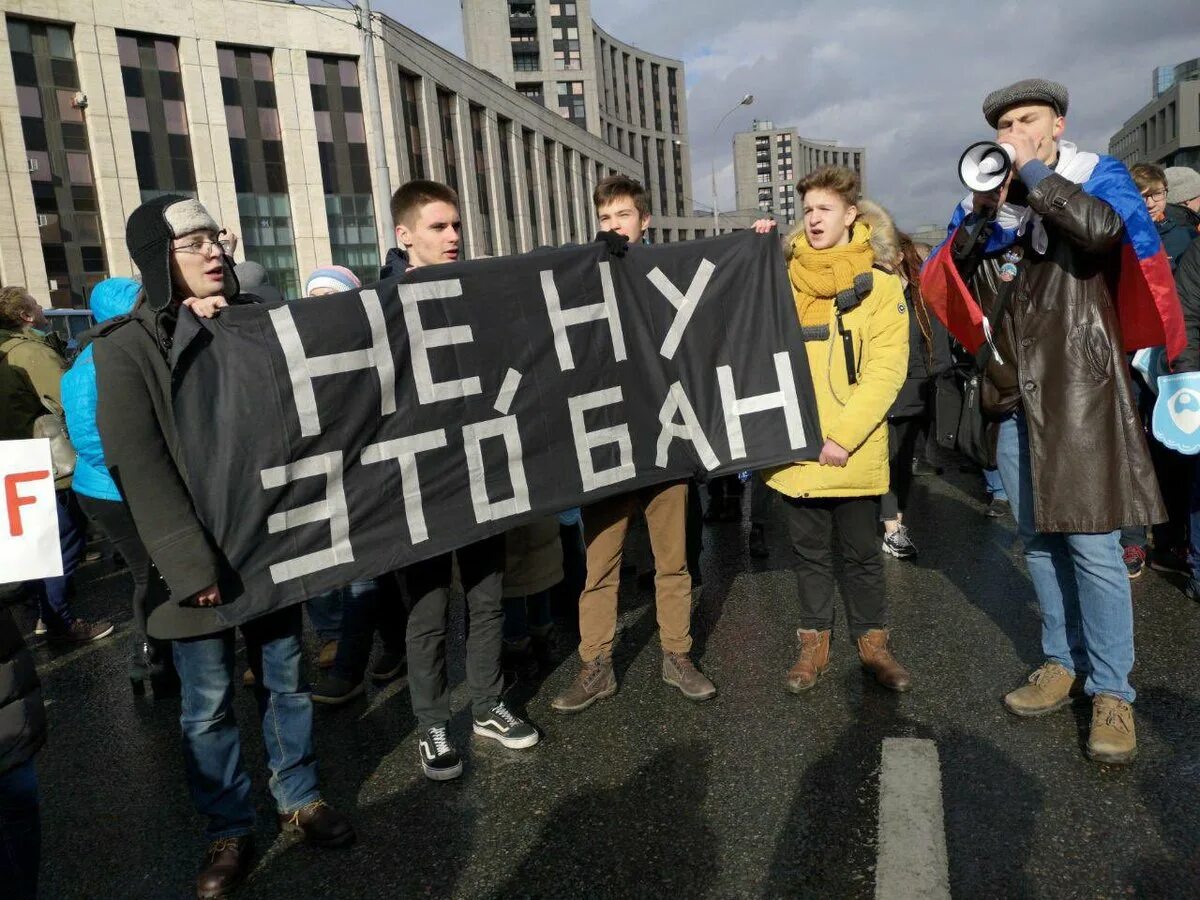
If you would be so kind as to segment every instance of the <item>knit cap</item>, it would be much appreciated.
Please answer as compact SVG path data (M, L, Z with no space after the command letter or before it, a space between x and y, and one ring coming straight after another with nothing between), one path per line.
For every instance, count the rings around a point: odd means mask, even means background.
M305 287L305 296L312 296L315 290L323 288L331 288L336 292L343 292L357 289L361 287L361 280L348 268L336 264L316 269L307 279Z

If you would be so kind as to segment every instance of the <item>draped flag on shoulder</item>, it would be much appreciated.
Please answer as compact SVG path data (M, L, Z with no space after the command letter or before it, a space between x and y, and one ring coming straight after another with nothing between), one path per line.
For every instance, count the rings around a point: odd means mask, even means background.
M1074 170L1070 179L1080 184L1086 193L1112 206L1124 223L1116 301L1125 349L1129 352L1148 347L1165 346L1171 360L1184 349L1186 339L1181 307L1166 253L1143 200L1124 165L1113 157L1073 153ZM955 210L947 230L947 239L933 251L922 271L922 296L955 338L974 354L985 340L983 313L955 266L951 251L955 236L971 209L970 195ZM1027 227L1040 228L1040 223L1027 216L1011 224L1002 217L993 229L985 251L990 255L1016 242Z

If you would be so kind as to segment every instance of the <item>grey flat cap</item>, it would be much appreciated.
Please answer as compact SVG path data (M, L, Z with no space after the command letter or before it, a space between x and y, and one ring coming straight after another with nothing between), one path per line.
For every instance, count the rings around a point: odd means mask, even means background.
M1174 204L1181 204L1200 196L1200 174L1194 169L1183 166L1175 166L1164 169L1167 180L1167 202Z
M984 100L982 108L986 120L994 129L1004 111L1016 105L1031 103L1043 103L1054 107L1059 115L1065 115L1068 107L1068 90L1064 85L1045 79L1026 79L992 92Z

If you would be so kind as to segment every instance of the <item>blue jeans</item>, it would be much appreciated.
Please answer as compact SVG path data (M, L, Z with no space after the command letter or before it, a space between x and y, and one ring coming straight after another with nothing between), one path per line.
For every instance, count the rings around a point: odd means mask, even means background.
M38 781L33 761L29 760L0 775L0 882L3 886L3 896L12 900L32 900L36 897L40 852L40 823Z
M334 673L357 684L364 679L377 630L386 651L400 655L406 654L405 631L407 612L396 577L390 573L377 579L357 580L343 589L342 609L343 613L341 638L333 667Z
M343 591L339 589L314 597L307 601L308 614L314 630L323 642L339 640L342 631L343 611Z
M999 468L1023 544L1029 573L1040 605L1042 620L1042 647L1045 658L1086 677L1085 690L1088 695L1107 694L1132 702L1136 695L1128 679L1134 660L1132 601L1128 575L1122 560L1119 530L1101 534L1043 533L1035 531L1032 477L1025 416L1020 414L1000 424L997 454Z
M250 779L244 768L239 732L234 713L235 631L231 629L211 636L173 642L174 656L182 687L181 724L189 787L197 810L209 819L205 834L210 840L252 833L255 819ZM302 612L297 604L242 626L249 662L256 679L255 691L261 718L264 744L271 773L269 786L279 812L288 813L320 798L312 733L312 708L310 691L302 676Z
M998 468L996 469L984 469L983 474L987 493L995 500L1008 501L1008 497Z
M63 575L44 579L35 583L34 589L39 601L39 616L50 631L64 631L70 627L75 618L70 609L68 598L70 581L77 568L86 546L86 521L72 489L55 491L59 534L63 568Z

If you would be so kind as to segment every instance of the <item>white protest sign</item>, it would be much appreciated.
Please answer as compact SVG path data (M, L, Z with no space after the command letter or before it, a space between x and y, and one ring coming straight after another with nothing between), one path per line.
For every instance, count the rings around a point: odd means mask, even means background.
M0 441L0 582L17 582L63 575L58 527L58 520L50 448L48 439Z

